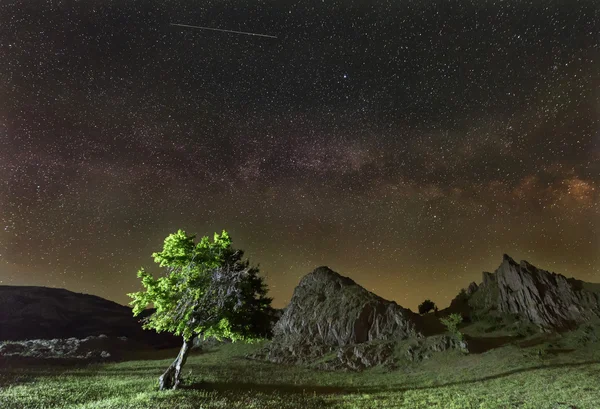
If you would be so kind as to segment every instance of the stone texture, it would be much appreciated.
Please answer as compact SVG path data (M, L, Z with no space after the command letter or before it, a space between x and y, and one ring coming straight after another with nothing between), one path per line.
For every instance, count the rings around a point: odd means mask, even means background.
M479 287L478 286L475 282L471 282L467 288L465 293L466 293L467 296L471 296L473 293L477 291Z
M477 309L490 310L494 309L501 313L514 314L530 321L545 330L564 329L569 329L594 317L600 317L600 285L585 282L554 273L539 269L526 261L516 262L508 255L504 255L502 263L494 273L483 272L483 281L479 288L471 294L470 305Z
M353 345L348 345L338 348L335 358L329 360L319 365L319 368L327 370L354 370L356 371L379 365L390 367L394 366L394 341L385 341L383 342L370 342Z
M290 303L275 326L273 340L267 347L252 357L280 363L313 364L320 359L324 359L322 367L328 369L360 369L386 363L391 356L391 347L382 341L397 341L411 337L418 338L423 336L420 329L421 317L391 301L386 300L368 291L349 278L342 276L326 267L319 267L303 278L295 290Z
M455 337L447 334L434 336L418 340L414 343L406 348L405 352L405 356L409 361L418 362L427 359L429 359L434 352L441 352L451 350L459 351L464 353L468 353L468 343L464 340L459 340Z
M168 334L158 334L153 331L142 329L138 318L133 317L131 308L91 295L75 293L67 290L54 288L27 286L0 286L0 341L10 340L84 338L103 334L112 337L124 336L141 343L156 347L165 347L180 346L181 340Z
M326 267L320 267L303 278L295 290L289 305L273 329L275 338L287 337L302 340L318 341L328 345L341 346L375 340L402 339L419 334L417 327L419 316L395 303L384 299L368 291L349 278L342 276Z
M72 338L62 339L41 339L21 341L8 341L0 342L0 357L11 358L59 359L100 360L115 359L122 356L126 351L130 351L138 348L138 344L130 342L126 337L114 338L110 338L105 335L87 337L83 339Z

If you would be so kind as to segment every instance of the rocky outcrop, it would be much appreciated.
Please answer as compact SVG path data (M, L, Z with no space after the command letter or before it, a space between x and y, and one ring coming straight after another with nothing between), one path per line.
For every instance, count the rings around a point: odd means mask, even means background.
M418 326L419 316L391 301L386 300L368 291L349 278L342 276L326 267L320 267L304 277L296 288L290 303L274 328L274 337L279 338L287 338L299 341L319 342L326 345L341 346L376 340L401 339L419 335Z
M93 360L102 360L117 359L122 356L127 351L131 351L139 347L138 344L130 342L126 337L110 338L105 335L87 337L83 339L72 338L64 339L41 339L21 341L8 341L0 342L0 357L9 358L62 359Z
M467 288L465 292L466 296L469 297L478 290L479 287L478 286L475 282L471 282Z
M516 315L533 323L546 330L569 329L593 317L600 317L600 285L585 282L554 273L539 269L526 261L516 262L508 255L504 255L502 263L494 273L483 272L483 282L477 289L470 294L469 303L472 308L486 311L495 310L501 313Z
M360 370L379 365L383 366L389 369L394 369L400 366L402 362L419 362L431 358L434 353L452 350L468 354L467 342L447 334L428 337L411 338L406 342L395 340L369 342L341 347L337 349L335 358L327 360L316 365L319 369L332 370Z
M410 338L422 338L421 317L391 301L386 300L368 291L349 278L342 276L326 267L320 267L304 277L296 288L288 306L274 328L274 336L272 342L264 349L252 357L280 363L311 364L318 362L317 366L328 369L360 369L389 363L392 356L393 342Z
M459 351L464 353L468 353L468 346L466 341L450 335L445 334L425 338L414 341L406 348L405 353L406 357L408 360L417 362L422 360L429 359L434 352L441 352L451 350Z
M142 329L139 319L134 317L130 308L96 296L76 293L63 289L28 286L0 286L0 341L10 341L34 339L59 339L74 338L81 339L91 336L98 336L102 334L112 337L126 337L134 341L155 347L165 347L180 346L181 340L168 334L158 334L153 331Z

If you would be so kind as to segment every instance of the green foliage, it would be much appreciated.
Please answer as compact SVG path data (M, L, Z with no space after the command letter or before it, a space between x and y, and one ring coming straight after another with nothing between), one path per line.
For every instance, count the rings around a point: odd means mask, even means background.
M418 306L418 310L419 314L424 314L429 312L435 309L436 307L435 303L432 301L428 299L425 300L425 301Z
M462 315L454 313L445 318L441 318L440 320L447 328L449 332L456 336L458 340L463 340L463 334L458 330L458 326L463 320Z
M257 268L250 267L248 261L242 261L243 251L232 249L230 236L225 230L220 234L215 233L211 241L206 235L196 244L194 235L189 236L181 229L164 239L163 251L152 253L153 261L166 270L164 275L155 278L142 267L137 274L145 291L127 294L132 298L134 316L141 314L147 307L152 307L156 310L144 320L144 328L180 335L189 340L195 334L202 334L219 338L224 337L234 340L247 340L266 335L268 328L267 322L272 309L270 305L271 299L266 296L267 288Z

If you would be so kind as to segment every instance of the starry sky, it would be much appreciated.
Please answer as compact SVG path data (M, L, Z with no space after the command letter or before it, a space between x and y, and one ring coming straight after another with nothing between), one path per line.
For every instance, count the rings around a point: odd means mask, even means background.
M600 283L600 3L593 0L446 1L400 0L205 1L105 0L67 1L7 0L0 2L0 283L6 285L45 285L99 295L125 305L128 293L139 288L136 270L143 265L157 273L150 256L168 235L180 228L200 236L225 229L267 277L275 307L285 306L301 276L324 264L377 293L413 310L426 297L445 307L459 290L499 265L504 252L542 268ZM271 38L179 27L173 23L265 34Z

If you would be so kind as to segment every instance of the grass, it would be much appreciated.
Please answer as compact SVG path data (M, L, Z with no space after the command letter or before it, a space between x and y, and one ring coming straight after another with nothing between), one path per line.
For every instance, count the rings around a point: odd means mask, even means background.
M247 360L243 357L261 345L233 344L220 346L191 355L185 367L186 385L182 390L162 392L157 391L157 378L170 363L163 352L159 358L82 366L48 366L14 365L0 361L0 409L91 409L192 408L196 409L237 408L396 408L417 409L421 408L476 409L506 408L535 409L595 409L600 408L600 348L597 342L580 343L583 338L574 333L538 341L534 340L523 347L513 343L478 354L440 353L421 363L404 362L395 370L376 368L363 372L328 372ZM177 351L168 351L173 358Z

